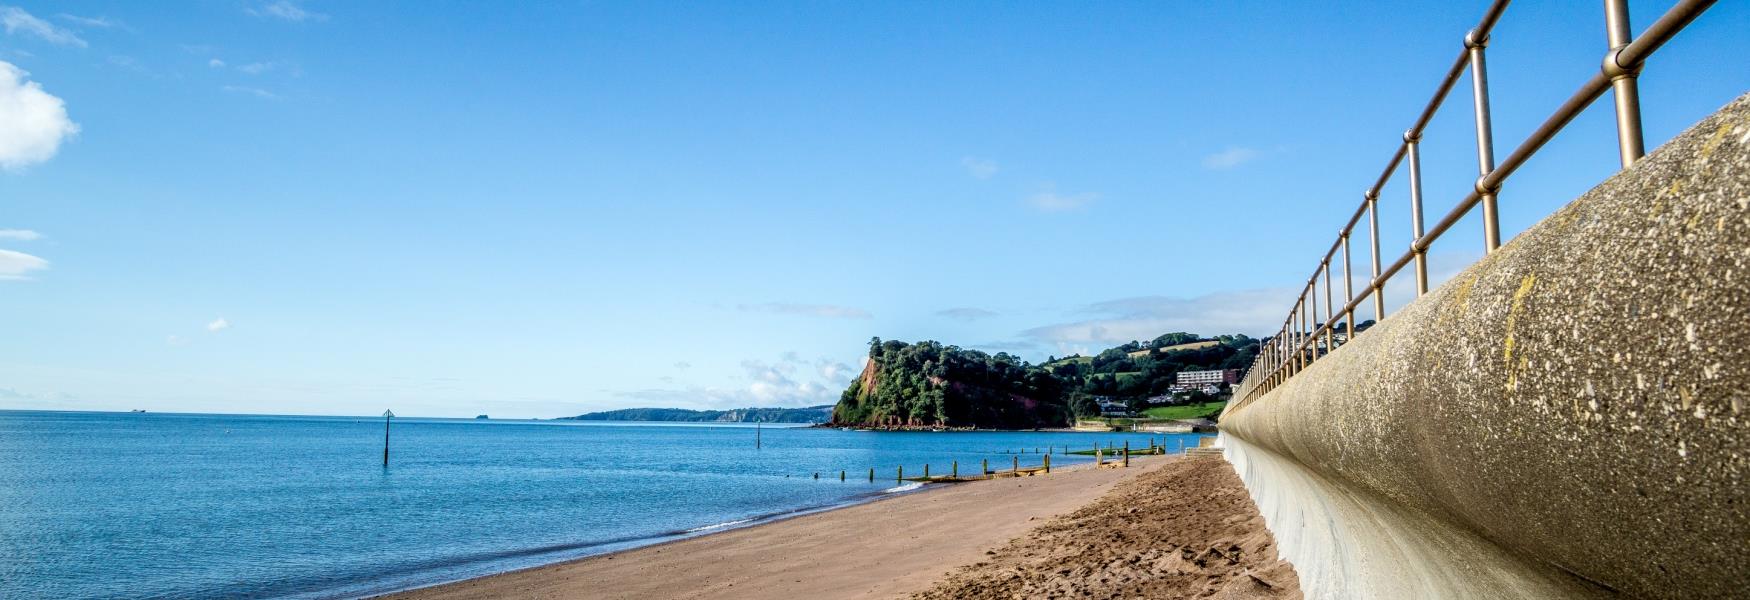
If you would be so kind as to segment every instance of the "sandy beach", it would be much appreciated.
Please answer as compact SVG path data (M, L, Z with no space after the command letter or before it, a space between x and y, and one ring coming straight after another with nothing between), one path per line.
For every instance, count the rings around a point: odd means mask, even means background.
M1250 571L1264 573L1265 585L1245 578L1245 590L1271 592L1227 597L1299 597L1276 594L1293 583L1292 571L1274 557L1274 548L1231 468L1219 459L1137 458L1129 469L1083 467L1056 471L1050 475L955 484L833 511L622 552L415 590L389 596L396 599L443 600L483 598L807 598L824 599L926 597L1028 597L1025 577L1009 577L1032 569L1047 579L1071 579L1027 560L1029 543L1045 542L1075 554L1098 543L1103 552L1143 551L1180 556L1195 548L1197 556L1165 567L1179 578L1172 590L1188 589ZM1132 528L1155 519L1195 530L1165 545L1159 540L1135 537L1114 543L1096 528L1079 537L1075 531L1098 522L1108 527ZM1221 560L1210 560L1201 545L1218 548ZM1143 496L1162 496L1167 502L1138 503ZM1176 518L1154 514L1158 509L1184 512ZM1253 551L1234 553L1227 548L1246 545ZM1083 576L1100 569L1079 565ZM1129 580L1139 579L1131 566Z

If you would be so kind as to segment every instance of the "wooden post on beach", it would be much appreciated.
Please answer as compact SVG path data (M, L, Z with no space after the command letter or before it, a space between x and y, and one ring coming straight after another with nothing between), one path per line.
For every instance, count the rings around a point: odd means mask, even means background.
M1096 466L1103 465L1103 457L1102 450L1096 446L1094 454L1096 461Z
M1043 458L1043 467L1044 473L1049 474L1050 470L1051 459L1049 453Z
M1124 442L1123 453L1123 466L1128 469L1130 458L1130 453L1129 442L1128 440Z
M981 466L981 473L987 480L991 476L988 465L988 459L982 459Z
M1018 476L1018 456L1014 458L1012 472Z

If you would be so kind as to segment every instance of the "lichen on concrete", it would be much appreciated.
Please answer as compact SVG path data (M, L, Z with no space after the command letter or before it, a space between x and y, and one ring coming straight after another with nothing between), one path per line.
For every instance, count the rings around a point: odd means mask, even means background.
M1736 100L1631 167L1605 182L1268 394L1224 417L1224 432L1290 458L1329 478L1463 527L1529 560L1542 561L1600 589L1653 598L1729 597L1743 593L1750 576L1750 495L1750 415L1744 415L1750 384L1750 95Z

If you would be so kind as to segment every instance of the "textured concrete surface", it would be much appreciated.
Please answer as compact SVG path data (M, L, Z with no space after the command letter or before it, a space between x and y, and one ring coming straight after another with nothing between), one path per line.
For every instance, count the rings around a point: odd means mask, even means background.
M1305 598L1353 600L1429 600L1587 598L1611 598L1617 596L1542 561L1528 560L1470 530L1430 514L1391 502L1366 490L1336 482L1296 462L1224 434L1225 456L1245 483L1273 535L1278 538L1279 552L1297 571Z
M1741 97L1633 166L1610 179L1264 397L1223 417L1223 432L1293 461L1333 483L1465 529L1513 554L1560 569L1600 590L1653 598L1743 597L1750 582L1750 502L1750 422L1743 412L1750 397L1750 97ZM1511 202L1511 181L1502 202Z

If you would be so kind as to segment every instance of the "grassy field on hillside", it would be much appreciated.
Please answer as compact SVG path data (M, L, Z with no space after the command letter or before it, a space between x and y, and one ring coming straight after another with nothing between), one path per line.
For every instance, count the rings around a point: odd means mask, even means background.
M1211 418L1220 413L1225 406L1225 400L1205 403L1177 406L1156 407L1147 409L1144 414L1149 418L1162 419L1178 419Z
M1222 342L1215 340L1204 340L1195 342L1162 347L1157 350L1163 352L1170 352L1206 348L1218 345ZM1132 358L1137 358L1148 355L1155 350L1144 349L1127 353Z

